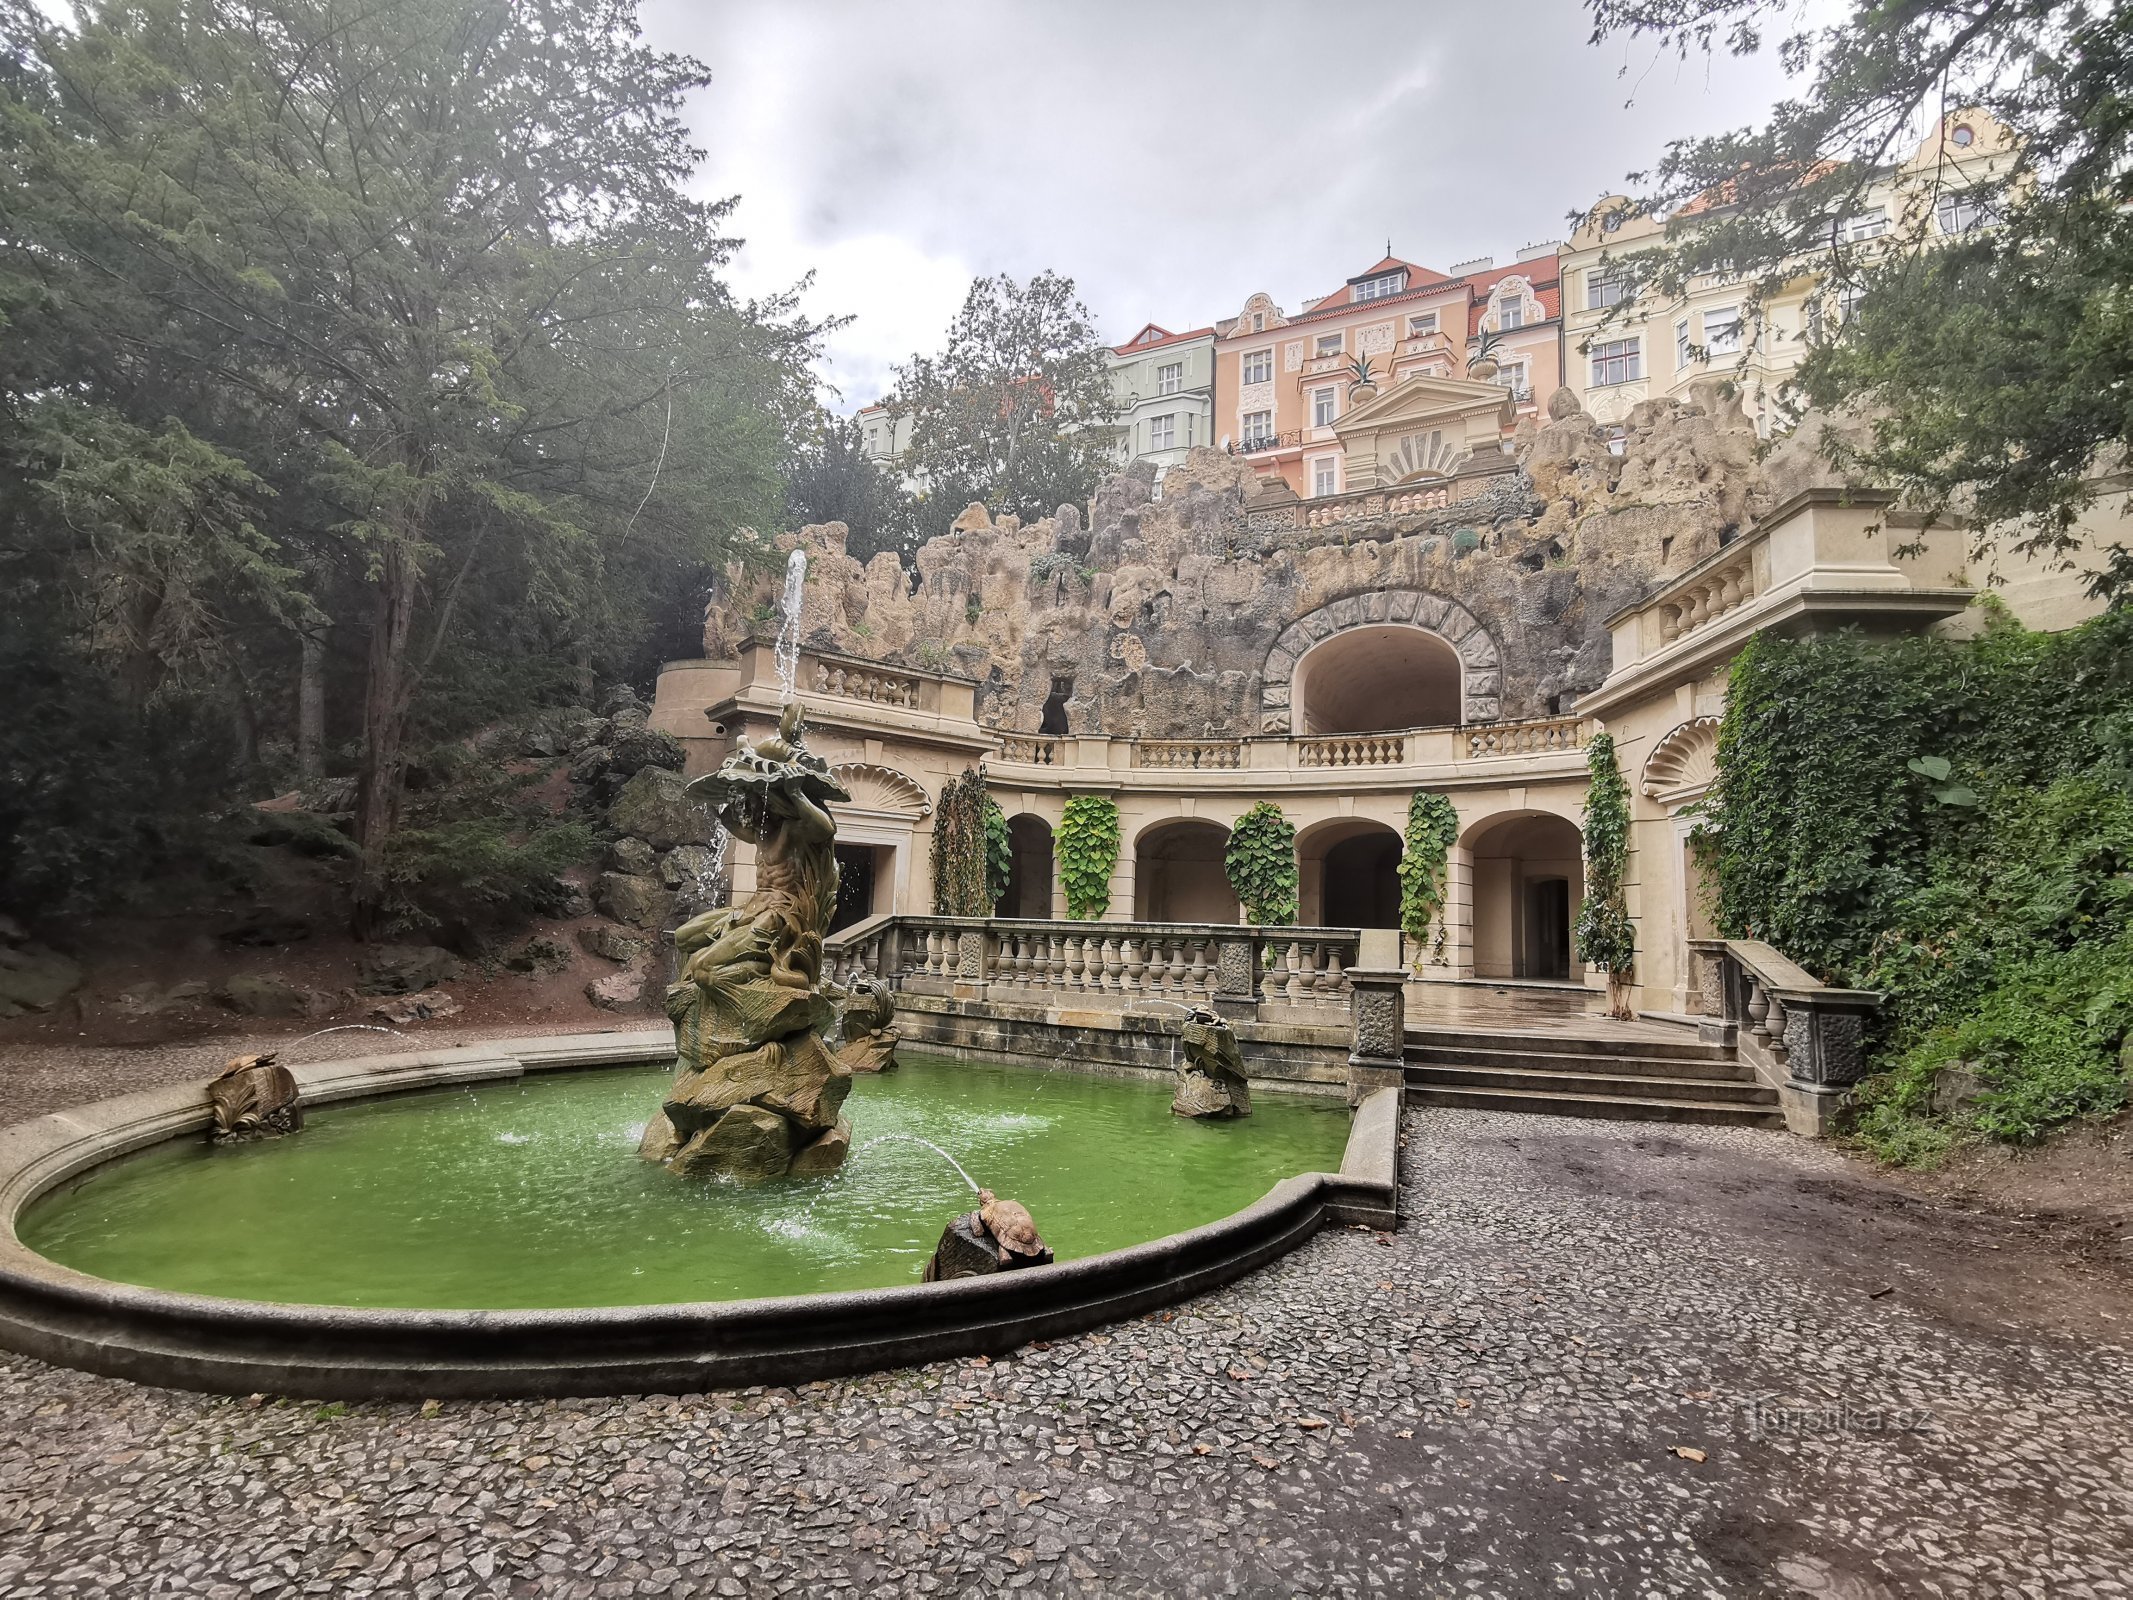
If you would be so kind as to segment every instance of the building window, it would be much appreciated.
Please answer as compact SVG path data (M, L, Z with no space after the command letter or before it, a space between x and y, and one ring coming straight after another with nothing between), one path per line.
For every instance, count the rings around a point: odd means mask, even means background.
M1330 387L1313 390L1312 403L1312 422L1315 427L1332 426L1336 416L1336 390Z
M1157 367L1157 394L1167 395L1179 392L1183 385L1183 363L1169 363Z
M1420 337L1438 330L1438 315L1435 311L1408 316L1407 322L1407 333L1410 338Z
M1518 296L1512 295L1503 297L1497 304L1498 328L1505 331L1521 329L1524 325L1523 314L1523 299Z
M1315 355L1320 358L1340 356L1343 349L1343 335L1339 332L1318 335L1315 344Z
M1273 414L1269 409L1244 414L1241 420L1242 441L1247 445L1262 445L1270 442L1273 436Z
M1242 359L1241 383L1248 384L1271 382L1273 377L1273 352L1270 348L1246 353Z
M1590 351L1591 385L1596 387L1620 384L1639 379L1643 376L1639 338L1631 338L1593 345Z
M1313 463L1312 490L1314 497L1324 497L1339 493L1339 474L1338 457L1325 457Z
M1846 286L1840 290L1838 297L1838 318L1840 326L1849 322L1856 313L1866 291L1860 286Z
M1265 313L1253 313L1251 320L1253 332L1264 331L1265 325Z
M1888 230L1889 224L1886 208L1878 206L1843 219L1838 228L1839 239L1849 242L1860 242L1883 236Z
M1674 326L1677 370L1686 369L1691 363L1691 349L1689 327L1689 322L1685 318L1677 321Z
M1942 195L1937 203L1936 214L1941 233L1951 235L1962 234L1982 228L1997 219L1992 207L1978 190Z
M1501 363L1494 382L1512 391L1517 398L1530 397L1529 368L1527 360L1519 360Z
M1587 309L1606 309L1620 304L1625 296L1622 282L1610 269L1595 269L1586 273Z
M1958 124L1953 130L1951 136L1951 142L1958 147L1967 148L1973 144L1975 135L1973 130L1968 124Z
M1358 302L1368 301L1398 293L1404 285L1404 272L1391 272L1354 284L1353 301Z
M1701 316L1706 355L1738 354L1742 346L1742 328L1741 315L1738 307L1727 307L1703 311Z

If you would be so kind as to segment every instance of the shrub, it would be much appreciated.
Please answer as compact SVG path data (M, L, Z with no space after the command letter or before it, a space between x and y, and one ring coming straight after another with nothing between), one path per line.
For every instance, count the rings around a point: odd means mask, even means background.
M1276 804L1261 800L1246 812L1231 831L1224 857L1226 875L1237 895L1247 922L1258 924L1294 924L1299 910L1299 874L1295 851L1295 827Z
M1110 907L1110 879L1121 846L1116 802L1101 796L1076 796L1067 800L1057 837L1061 878L1069 918L1091 921L1102 917Z

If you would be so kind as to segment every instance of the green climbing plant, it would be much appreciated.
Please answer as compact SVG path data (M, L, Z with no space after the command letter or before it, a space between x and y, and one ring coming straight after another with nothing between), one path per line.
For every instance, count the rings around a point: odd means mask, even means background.
M1251 807L1232 829L1224 857L1225 870L1248 922L1261 925L1294 924L1299 910L1299 874L1295 851L1295 827L1276 804L1264 800Z
M1447 796L1422 790L1411 798L1401 856L1396 871L1400 886L1400 921L1403 932L1414 942L1416 966L1421 965L1423 947L1430 937L1432 925L1443 909L1446 889L1449 853L1458 833L1458 816Z
M1634 1016L1626 997L1634 966L1635 934L1626 907L1625 883L1630 847L1630 820L1628 796L1611 734L1595 734L1588 751L1588 790L1584 813L1585 892L1576 923L1576 943L1581 960L1607 971L1610 1015L1625 1020Z
M1110 907L1111 875L1119 854L1120 834L1116 802L1101 796L1074 796L1067 801L1057 837L1061 878L1069 918L1091 921L1102 917Z
M989 796L985 799L983 825L984 829L985 880L988 909L996 913L1008 890L1012 869L1012 843L1007 817L999 804Z
M934 914L953 916L991 916L996 897L990 893L989 811L998 809L988 795L984 779L975 769L967 769L944 787L936 808L933 841Z

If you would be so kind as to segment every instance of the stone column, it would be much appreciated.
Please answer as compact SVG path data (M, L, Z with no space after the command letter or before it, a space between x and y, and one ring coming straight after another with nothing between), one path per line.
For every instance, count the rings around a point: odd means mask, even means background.
M1404 972L1396 968L1357 968L1347 974L1351 987L1352 1042L1348 1068L1348 1098L1352 1107L1377 1089L1404 1086Z

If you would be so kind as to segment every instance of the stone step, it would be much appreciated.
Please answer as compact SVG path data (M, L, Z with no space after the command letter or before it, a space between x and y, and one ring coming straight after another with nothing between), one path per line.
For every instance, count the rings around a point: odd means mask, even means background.
M1725 1052L1713 1057L1601 1055L1534 1048L1498 1049L1448 1045L1408 1043L1403 1055L1409 1067L1478 1067L1511 1070L1549 1071L1659 1078L1700 1078L1745 1082L1755 1082L1754 1070Z
M1420 1065L1409 1063L1405 1076L1407 1084L1433 1087L1503 1089L1581 1097L1626 1097L1632 1099L1744 1104L1775 1108L1776 1094L1759 1083L1751 1072L1741 1078L1705 1076L1641 1075L1608 1071L1593 1072L1555 1067L1532 1068L1474 1064Z
M1573 1095L1503 1087L1487 1088L1409 1083L1404 1094L1407 1104L1418 1106L1434 1105L1608 1119L1717 1124L1783 1128L1783 1116L1774 1108L1728 1102L1636 1098L1617 1095Z
M1727 1046L1702 1042L1684 1032L1679 1039L1533 1030L1495 1030L1409 1026L1405 1031L1406 1048L1523 1051L1545 1055L1573 1055L1679 1059L1697 1061L1732 1061L1734 1052Z

